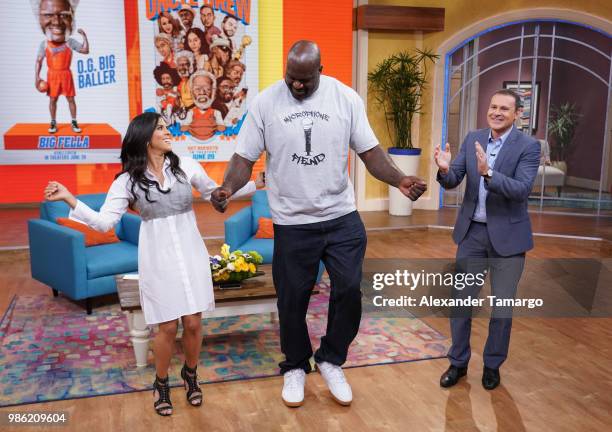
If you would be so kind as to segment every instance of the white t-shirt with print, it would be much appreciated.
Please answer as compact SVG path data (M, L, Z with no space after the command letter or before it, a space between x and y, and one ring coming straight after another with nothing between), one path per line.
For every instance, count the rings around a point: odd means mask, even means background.
M293 225L319 222L338 218L356 210L353 188L348 175L349 146L359 154L377 146L378 142L369 124L362 100L354 90L331 77L321 75L317 91L302 102L294 98L283 80L279 81L257 95L251 103L237 140L236 153L253 162L266 150L266 181L273 223L283 225Z

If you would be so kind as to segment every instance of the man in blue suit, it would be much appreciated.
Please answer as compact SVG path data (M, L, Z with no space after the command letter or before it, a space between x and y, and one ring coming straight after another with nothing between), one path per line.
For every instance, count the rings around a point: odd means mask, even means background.
M540 159L540 146L537 140L520 132L514 125L522 112L519 95L509 90L499 90L493 94L487 113L488 128L468 133L455 160L451 161L449 144L443 151L438 144L435 153L435 161L439 169L437 179L443 188L455 188L466 177L465 195L453 232L453 239L457 245L457 272L473 274L490 272L492 295L499 299L513 299L524 267L525 252L533 248L532 230L528 213L528 197L536 176ZM489 333L484 350L484 368L482 382L485 389L492 390L500 384L499 368L507 357L512 323L511 308L493 307L489 327ZM460 378L466 375L470 357L471 307L454 308L451 317L452 345L448 353L450 366L440 379L441 387L450 387L456 384ZM454 298L476 298L482 285L459 290L453 289Z

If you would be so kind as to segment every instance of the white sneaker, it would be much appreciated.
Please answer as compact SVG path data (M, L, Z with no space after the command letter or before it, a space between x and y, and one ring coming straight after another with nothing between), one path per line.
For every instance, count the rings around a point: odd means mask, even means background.
M350 405L352 401L352 391L350 386L346 379L346 378L341 367L327 362L317 363L317 368L326 382L334 400L341 405L346 406Z
M282 398L285 404L289 407L298 407L302 405L304 400L305 372L303 369L291 369L283 375L284 379L284 384L282 392Z

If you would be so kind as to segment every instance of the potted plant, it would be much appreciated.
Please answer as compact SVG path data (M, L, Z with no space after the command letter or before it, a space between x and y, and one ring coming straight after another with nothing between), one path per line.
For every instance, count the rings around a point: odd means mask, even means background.
M582 116L579 112L574 103L566 102L558 106L551 106L551 112L549 117L548 132L548 136L554 139L554 146L552 146L552 160L551 165L556 167L567 174L567 168L566 159L570 152L578 122Z
M393 162L407 175L417 175L419 159L421 149L415 147L412 141L411 130L414 115L421 112L421 99L426 83L427 62L433 63L440 57L429 50L418 50L414 53L403 51L392 55L381 62L368 75L369 88L377 105L381 107L384 113L388 132L393 145L388 151ZM410 215L412 211L412 201L405 197L397 188L389 186L389 214L394 215Z

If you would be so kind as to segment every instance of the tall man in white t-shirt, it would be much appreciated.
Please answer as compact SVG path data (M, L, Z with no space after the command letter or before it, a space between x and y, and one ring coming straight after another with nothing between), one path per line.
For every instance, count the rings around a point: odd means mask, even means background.
M357 334L361 317L361 269L366 247L366 231L356 209L353 190L348 174L349 146L356 151L374 177L398 188L414 201L426 190L426 184L418 178L406 176L395 167L379 144L369 124L362 99L352 89L333 78L321 75L320 50L314 42L300 41L293 45L288 55L285 78L261 92L253 101L240 131L236 150L226 171L223 185L212 193L213 206L223 212L230 196L249 180L254 162L266 151L268 197L274 224L273 278L278 298L281 346L286 359L279 365L285 381L281 397L287 406L299 406L303 403L305 376L311 369L309 360L313 353L305 319L311 292L316 280L319 263L322 259L330 276L331 288L327 330L315 355L315 361L335 400L342 405L350 405L353 394L340 366L346 361L349 346Z

